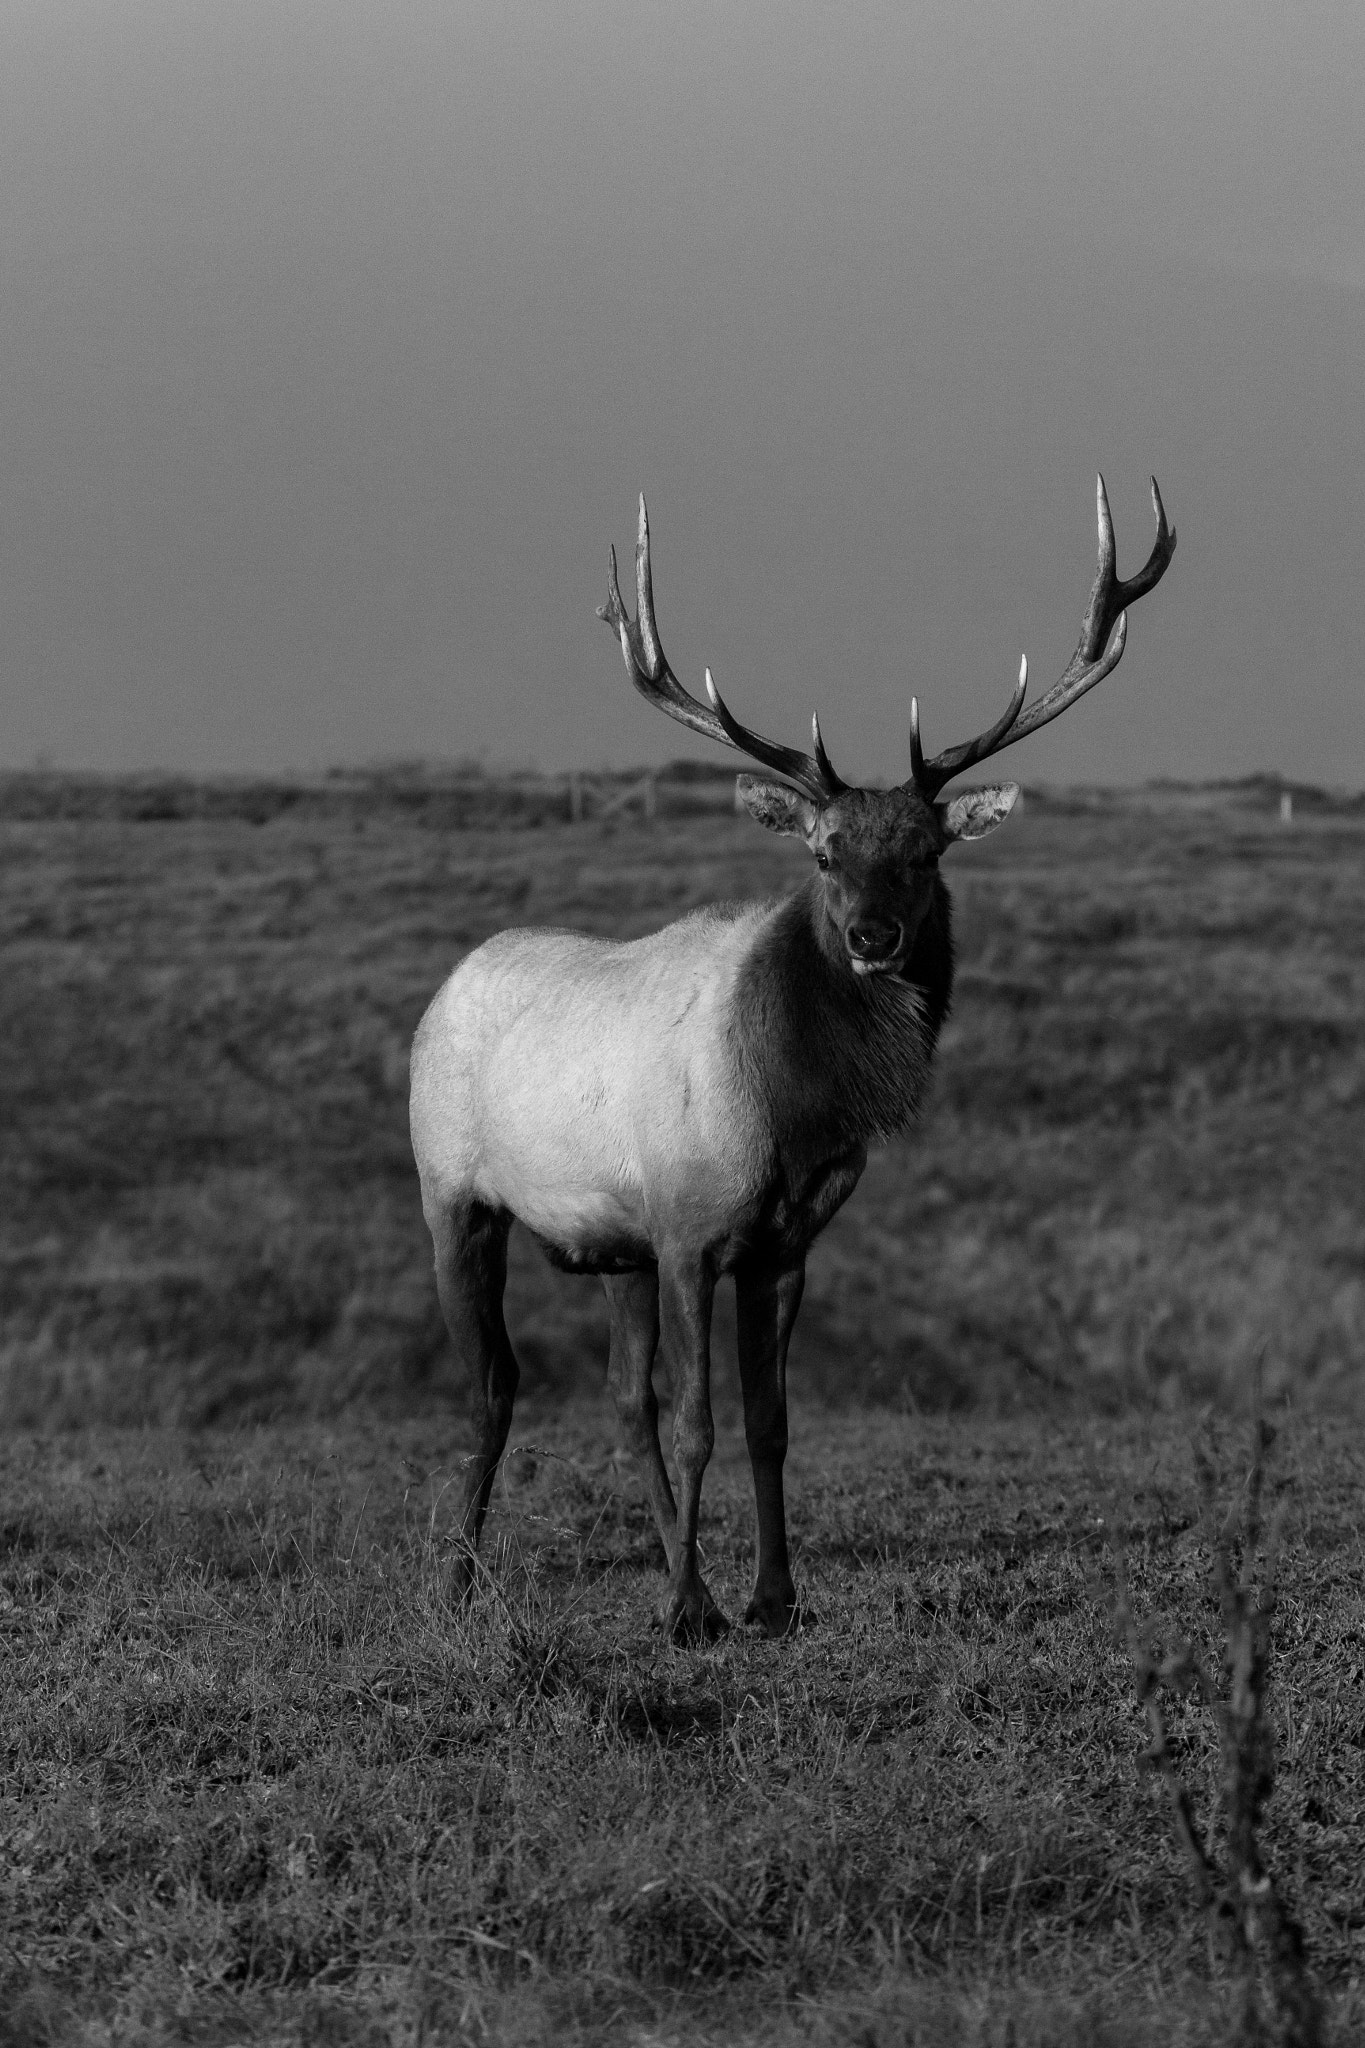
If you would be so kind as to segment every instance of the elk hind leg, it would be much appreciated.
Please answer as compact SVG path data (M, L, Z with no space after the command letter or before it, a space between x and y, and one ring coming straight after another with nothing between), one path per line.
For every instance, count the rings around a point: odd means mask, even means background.
M462 1545L452 1571L452 1591L462 1597L472 1584L475 1555L487 1512L494 1478L509 1433L519 1373L503 1318L507 1242L511 1219L508 1213L475 1201L441 1217L433 1227L437 1284L443 1314L454 1345L469 1374L475 1448L467 1467L461 1514Z
M676 1560L676 1504L662 1455L658 1430L658 1402L653 1383L653 1369L659 1334L659 1294L656 1274L644 1271L602 1276L610 1314L609 1383L628 1451L648 1499L671 1572Z

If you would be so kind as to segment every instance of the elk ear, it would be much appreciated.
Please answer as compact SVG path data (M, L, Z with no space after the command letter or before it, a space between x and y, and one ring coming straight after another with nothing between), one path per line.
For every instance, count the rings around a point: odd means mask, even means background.
M751 816L768 829L783 834L798 835L809 840L819 815L818 805L787 784L769 781L746 774L737 776L737 795Z
M972 840L982 838L1004 821L1021 793L1019 784L1007 783L965 791L947 802L935 804L943 831L948 840Z

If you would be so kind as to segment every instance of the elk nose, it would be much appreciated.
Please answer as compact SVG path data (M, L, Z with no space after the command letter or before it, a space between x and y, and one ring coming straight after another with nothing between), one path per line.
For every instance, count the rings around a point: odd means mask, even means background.
M868 962L884 960L895 953L901 943L902 929L898 923L868 920L850 924L847 930L847 944L854 957Z

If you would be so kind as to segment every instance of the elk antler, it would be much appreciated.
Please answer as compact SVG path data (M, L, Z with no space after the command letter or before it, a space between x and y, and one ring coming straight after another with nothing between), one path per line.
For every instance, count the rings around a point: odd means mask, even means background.
M649 531L645 501L641 494L636 552L637 618L630 619L620 595L615 548L610 549L610 582L607 600L597 613L619 637L631 682L650 703L689 728L748 754L752 759L783 774L817 802L826 803L846 788L835 772L824 747L817 715L812 720L814 755L808 755L761 737L736 720L721 698L708 668L705 677L710 707L687 693L672 671L660 644L653 605Z
M1027 660L1021 661L1019 677L1010 702L1001 718L985 732L926 761L920 741L917 699L911 699L911 784L931 799L950 778L1048 723L1118 666L1126 641L1126 607L1156 585L1169 564L1176 546L1176 531L1169 527L1155 477L1150 481L1158 534L1146 564L1131 580L1122 581L1117 577L1114 527L1102 475L1097 478L1099 564L1076 651L1061 678L1021 717L1027 681Z

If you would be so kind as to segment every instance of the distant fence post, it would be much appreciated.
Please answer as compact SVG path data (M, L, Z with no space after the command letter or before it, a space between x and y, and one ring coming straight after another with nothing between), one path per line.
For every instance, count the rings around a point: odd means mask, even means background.
M1286 826L1292 824L1293 818L1293 798L1290 792L1286 791L1281 794L1279 804L1279 816L1281 824Z
M602 823L626 814L638 801L644 819L651 822L657 814L657 791L655 774L649 773L622 787L612 785L612 778L605 774L598 777L571 772L568 779L571 821L580 822L589 811Z

